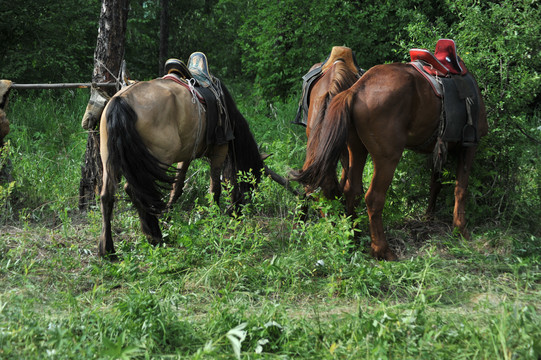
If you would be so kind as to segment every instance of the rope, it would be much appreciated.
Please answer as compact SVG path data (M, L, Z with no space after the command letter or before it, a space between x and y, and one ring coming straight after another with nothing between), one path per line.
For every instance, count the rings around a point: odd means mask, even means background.
M122 65L118 76L115 76L111 70L109 70L105 64L98 59L96 59L96 63L97 62L99 66L103 67L111 76L115 81L116 85L116 89L117 91L120 90L120 87L121 81L118 79L121 78L122 69Z
M440 113L440 119L439 128L437 134L438 134L436 144L433 151L433 161L434 171L441 172L444 163L446 163L448 150L447 146L447 142L442 141L442 137L444 130L445 124L445 120L444 103L442 97L442 109Z

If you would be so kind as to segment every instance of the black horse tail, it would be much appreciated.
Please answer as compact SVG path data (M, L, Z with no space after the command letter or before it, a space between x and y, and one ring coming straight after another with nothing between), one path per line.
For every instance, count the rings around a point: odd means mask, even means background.
M264 165L257 144L247 121L238 109L229 91L224 84L221 84L224 95L226 106L233 129L234 138L229 145L228 156L225 164L224 173L226 179L234 184L233 202L243 202L245 193L251 190L260 182ZM243 181L237 182L236 179L239 172L246 173L251 173L255 179L255 183L247 181Z
M320 187L327 198L332 198L340 196L340 192L337 177L337 165L341 154L346 149L348 134L348 130L350 119L350 110L354 94L354 92L349 89L340 93L333 98L328 107L323 120L318 122L311 130L307 145L306 159L302 170L290 171L291 179L307 186L309 192L313 191Z
M108 147L107 171L111 174L116 174L120 171L133 191L131 191L145 211L158 216L165 208L166 204L162 199L162 190L167 189L174 183L175 178L169 170L167 165L162 163L150 153L136 129L137 115L125 98L117 96L110 101L106 118L108 139L107 140Z

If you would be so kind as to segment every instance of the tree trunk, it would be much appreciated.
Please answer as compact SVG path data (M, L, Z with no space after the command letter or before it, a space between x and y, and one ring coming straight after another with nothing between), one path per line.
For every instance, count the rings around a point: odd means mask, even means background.
M169 14L168 10L169 4L169 0L160 0L161 5L160 28L160 34L159 57L159 71L158 76L164 75L164 64L167 59L168 55L168 49L169 27Z
M124 54L126 29L129 6L129 0L103 0L102 5L98 32L97 43L94 55L94 69L92 77L92 82L99 83L112 82L116 82L119 75ZM79 210L86 210L88 206L94 203L96 195L100 192L102 180L102 167L99 149L100 140L97 126L93 129L89 129L86 149L84 159L81 171L81 177L79 191ZM104 90L111 96L119 89L112 88L108 88Z
M7 150L4 146L4 139L10 131L10 126L5 111L9 98L9 94L12 84L12 82L8 80L0 80L0 185L11 182L12 178L10 173L11 169L11 162L8 157Z

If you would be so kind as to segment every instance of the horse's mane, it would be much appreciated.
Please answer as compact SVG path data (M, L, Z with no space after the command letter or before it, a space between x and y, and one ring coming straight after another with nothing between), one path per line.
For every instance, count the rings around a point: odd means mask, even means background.
M247 121L238 109L229 91L224 84L221 84L230 120L234 130L234 139L230 144L228 152L228 157L225 164L224 173L226 179L236 184L235 178L239 171L245 173L251 172L254 176L257 184L260 181L264 165L259 152L258 146L250 129ZM242 198L237 198L253 187L252 183L242 181L239 182L240 194L233 194L234 201L239 200L242 202Z
M358 73L354 73L342 62L337 62L333 71L335 72L328 91L325 95L321 108L313 122L312 129L308 140L306 157L304 169L290 172L292 179L308 186L311 192L320 186L326 197L332 198L339 195L338 184L336 177L336 165L341 153L345 149L347 137L347 126L349 109L352 91L348 90L359 78Z
M350 88L359 78L359 73L355 73L351 71L349 67L342 61L337 61L331 70L328 71L334 71L334 75L328 89L327 93L323 96L321 109L314 120L313 126L320 123L324 118L329 104L334 97L341 92Z

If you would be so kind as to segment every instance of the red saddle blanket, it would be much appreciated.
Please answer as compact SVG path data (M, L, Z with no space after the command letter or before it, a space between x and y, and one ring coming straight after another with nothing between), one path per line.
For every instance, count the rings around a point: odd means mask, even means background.
M189 85L187 81L180 78L177 75L169 73L169 74L163 76L163 79L166 79L171 80L193 92L194 92L198 99L202 104L205 104L205 100L198 90L194 88Z

